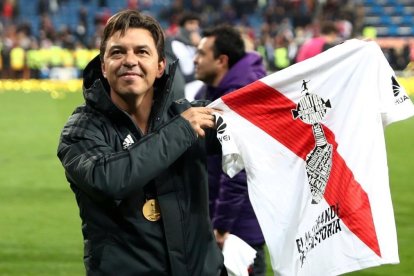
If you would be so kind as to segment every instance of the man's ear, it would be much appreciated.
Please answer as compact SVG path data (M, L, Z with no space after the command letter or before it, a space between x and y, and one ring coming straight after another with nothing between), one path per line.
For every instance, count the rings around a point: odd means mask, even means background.
M160 78L164 73L166 65L166 60L164 57L164 59L158 62L158 67L157 78Z
M106 72L105 63L101 61L101 69L103 77L106 78Z
M220 62L218 63L223 67L227 67L228 69L229 65L229 59L227 55L221 54L223 55L221 55L216 59Z

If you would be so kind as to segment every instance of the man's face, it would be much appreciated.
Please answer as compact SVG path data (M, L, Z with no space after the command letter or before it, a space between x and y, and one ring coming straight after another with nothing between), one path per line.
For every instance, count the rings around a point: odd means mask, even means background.
M104 56L104 60L102 64L102 71L104 76L108 81L111 88L111 96L119 97L123 99L137 96L141 97L148 93L146 92L152 91L153 84L156 78L162 77L165 66L165 61L159 61L159 58L154 40L151 34L148 30L140 28L131 28L125 32L124 36L120 36L120 31L116 32L113 36L108 39Z
M199 43L201 39L201 37L199 31L200 29L198 20L189 20L185 23L184 27L189 33L189 37L191 44L195 46L196 47Z
M190 32L198 32L200 27L199 26L199 21L194 19L195 20L189 20L184 24L184 28Z
M195 75L196 79L200 80L208 84L213 84L217 76L218 72L218 66L220 61L214 58L213 47L215 37L205 37L201 39L201 40L197 48L197 52L194 59L195 69Z

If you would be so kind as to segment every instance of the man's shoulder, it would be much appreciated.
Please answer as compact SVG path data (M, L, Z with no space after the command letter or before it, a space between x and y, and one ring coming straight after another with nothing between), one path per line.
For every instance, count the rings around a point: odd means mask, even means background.
M68 119L66 123L64 128L69 130L84 129L99 125L106 121L105 116L101 113L87 105L83 104L79 106L75 108L75 109Z

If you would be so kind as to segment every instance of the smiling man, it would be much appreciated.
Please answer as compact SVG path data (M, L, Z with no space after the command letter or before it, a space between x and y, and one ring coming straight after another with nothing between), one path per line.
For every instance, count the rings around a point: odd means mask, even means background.
M100 50L100 55L91 61L85 70L83 83L85 104L76 109L64 127L58 148L58 156L64 166L67 179L79 205L85 251L84 260L87 275L226 275L222 255L215 241L208 214L208 192L205 159L206 152L216 153L220 151L214 128L213 109L200 106L193 106L186 101L171 102L171 85L175 62L169 71L172 76L165 74L164 35L160 26L153 18L136 11L126 10L112 16L105 27Z

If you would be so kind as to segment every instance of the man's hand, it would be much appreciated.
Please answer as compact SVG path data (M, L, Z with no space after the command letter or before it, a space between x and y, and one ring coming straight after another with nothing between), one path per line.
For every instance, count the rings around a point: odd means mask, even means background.
M230 233L229 232L225 232L219 231L216 229L214 229L215 239L216 237L216 242L221 250L222 248L223 250L224 243Z
M198 137L204 137L205 133L204 129L207 128L211 128L215 127L215 118L213 114L214 112L218 112L218 110L206 107L191 107L183 112L181 115L183 117L189 122L196 133Z

